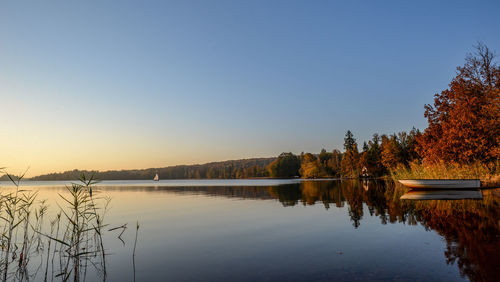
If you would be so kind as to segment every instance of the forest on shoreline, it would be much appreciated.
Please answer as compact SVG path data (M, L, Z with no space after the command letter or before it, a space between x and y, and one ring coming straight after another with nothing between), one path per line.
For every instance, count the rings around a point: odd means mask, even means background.
M410 131L387 135L374 134L372 139L363 143L361 151L351 131L347 131L344 141L344 153L337 150L328 153L323 149L319 155L307 153L296 156L291 153L283 153L267 167L271 177L291 177L297 174L305 178L328 177L343 177L354 178L362 176L377 177L389 175L395 178L401 177L408 178L478 178L496 181L500 180L499 166L500 154L500 68L494 61L495 53L482 43L478 43L473 54L467 54L464 65L457 67L457 73L450 83L448 88L434 96L434 103L425 105L424 115L428 122L428 127L422 132L414 128Z
M336 149L328 153L324 148L317 154L303 152L299 155L284 152L275 158L259 158L227 161L193 165L182 165L159 168L128 170L92 171L75 170L32 177L31 180L73 180L83 173L93 173L100 180L141 180L151 179L158 172L160 179L231 179L269 177L284 178L298 177L307 178L354 178L362 176L377 177L396 175L425 177L498 178L500 154L500 67L494 62L495 54L482 43L478 43L473 54L467 54L464 65L457 67L457 74L450 83L448 88L434 96L434 103L425 105L424 115L427 119L429 125L423 132L414 128L409 131L390 134L373 134L372 140L364 141L360 149L352 132L348 130L344 139L344 152ZM9 180L5 174L0 180Z
M126 170L93 171L79 170L74 170L58 173L54 173L37 176L30 178L30 180L44 181L45 180L72 180L76 179L83 173L87 175L94 174L97 179L104 180L152 180L157 172L161 179L232 179L243 178L268 177L266 167L277 158L253 158L249 159L233 160L203 164L189 165L181 165L157 168Z

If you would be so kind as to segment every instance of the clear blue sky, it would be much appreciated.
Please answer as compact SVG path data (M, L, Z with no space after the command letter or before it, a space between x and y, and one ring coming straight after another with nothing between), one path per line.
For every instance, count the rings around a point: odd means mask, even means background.
M76 168L99 169L140 168L263 156L274 156L283 151L295 152L341 149L346 129L352 130L360 144L374 133L388 133L426 127L423 104L432 103L433 95L445 88L476 42L481 41L500 53L499 1L79 1L1 1L0 6L0 112L2 136L0 143L1 166L7 166L15 172L29 165L32 174Z

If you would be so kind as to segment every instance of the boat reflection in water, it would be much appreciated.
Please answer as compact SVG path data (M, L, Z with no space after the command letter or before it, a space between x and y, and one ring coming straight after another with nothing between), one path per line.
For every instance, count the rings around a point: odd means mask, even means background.
M410 190L400 197L400 199L405 200L451 200L472 199L483 199L482 192L479 190L452 190L448 189L446 190Z

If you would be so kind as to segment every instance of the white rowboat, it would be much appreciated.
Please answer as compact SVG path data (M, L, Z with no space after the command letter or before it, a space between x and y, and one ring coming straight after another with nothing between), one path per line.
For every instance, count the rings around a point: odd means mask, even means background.
M415 189L463 189L480 188L481 184L479 179L468 179L464 180L456 179L416 179L412 180L399 180L399 182L407 187Z

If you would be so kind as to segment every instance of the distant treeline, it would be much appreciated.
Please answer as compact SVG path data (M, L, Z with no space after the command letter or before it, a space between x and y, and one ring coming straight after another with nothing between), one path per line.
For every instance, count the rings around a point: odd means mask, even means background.
M184 165L172 166L161 168L155 168L131 170L92 171L78 170L67 171L59 173L53 173L37 176L30 179L33 180L72 180L76 179L83 173L90 174L94 173L97 179L104 180L139 180L152 179L157 172L161 179L228 179L243 178L264 177L269 176L265 168L276 158L254 158L250 159L234 160L196 165Z
M417 129L412 129L409 133L403 132L391 135L385 135L374 134L372 140L363 143L362 150L358 150L358 145L351 131L347 131L344 144L344 153L337 150L328 152L323 148L319 154L305 153L298 155L291 153L282 153L276 158L261 158L234 160L195 165L182 165L159 168L128 170L94 171L76 170L42 175L31 178L33 180L73 180L78 178L82 173L93 174L100 180L143 180L152 179L157 172L161 179L234 179L264 177L286 178L299 177L306 178L357 177L365 173L372 177L382 176L387 174L392 169L400 165L408 165L410 161L418 160L419 156L416 151L416 138L422 134Z
M403 132L391 135L382 135L374 134L372 140L363 144L362 152L358 152L358 146L351 131L347 131L344 146L345 152L334 150L328 153L324 148L319 154L305 153L298 155L291 153L283 153L276 158L258 158L227 161L193 165L182 165L159 168L100 171L74 170L57 173L53 173L32 177L31 180L75 180L83 173L87 174L95 174L96 178L102 180L143 180L152 179L157 172L161 179L233 179L267 177L288 178L292 177L315 178L340 177L357 177L362 174L362 169L366 168L368 174L373 177L385 175L389 170L400 164L405 164L419 157L415 151L415 138L421 134L418 130L413 129L410 133ZM9 180L5 175L0 180Z
M337 150L328 153L324 148L319 154L306 153L302 152L299 156L292 153L283 153L267 167L268 172L270 177L290 177L299 176L303 178L320 178L335 177L352 178L361 176L365 174L371 177L376 177L385 175L391 170L401 165L406 166L412 161L421 160L416 150L416 139L421 135L420 131L414 128L409 133L405 132L401 132L397 134L385 135L374 134L372 140L363 143L362 151L358 150L358 145L351 131L347 131L344 141L344 153Z

